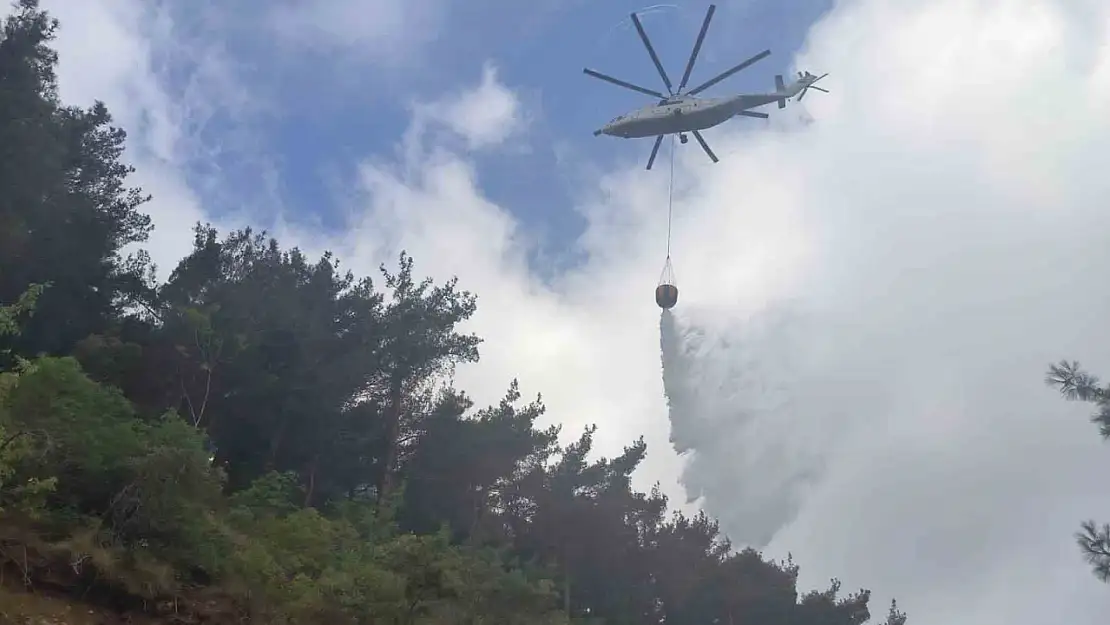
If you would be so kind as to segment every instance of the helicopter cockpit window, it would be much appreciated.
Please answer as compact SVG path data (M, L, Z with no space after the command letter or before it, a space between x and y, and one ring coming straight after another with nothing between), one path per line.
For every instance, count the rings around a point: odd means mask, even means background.
M626 118L626 115L620 115L612 119L610 123L616 123L622 121Z

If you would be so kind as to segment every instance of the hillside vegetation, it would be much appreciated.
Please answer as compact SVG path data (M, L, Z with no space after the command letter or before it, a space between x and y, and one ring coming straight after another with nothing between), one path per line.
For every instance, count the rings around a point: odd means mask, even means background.
M868 591L842 595L837 581L821 591L798 591L796 565L732 549L711 518L670 513L663 495L634 491L629 479L646 452L641 439L614 458L591 460L592 428L560 446L557 429L536 426L545 409L540 401L524 401L511 381L500 404L481 408L449 384L451 367L478 360L480 339L458 330L476 309L476 298L453 282L419 281L406 254L373 281L346 274L329 254L315 260L251 230L223 233L198 224L193 251L159 284L148 256L122 252L145 240L153 227L142 207L151 199L127 182L132 170L123 161L125 137L101 103L85 109L58 101L51 40L58 25L31 0L20 1L0 36L0 462L0 619L17 620L69 596L61 615L41 622L98 623L104 614L131 613L134 622L357 624L642 624L857 625L869 620ZM892 607L887 624L902 625L906 618Z

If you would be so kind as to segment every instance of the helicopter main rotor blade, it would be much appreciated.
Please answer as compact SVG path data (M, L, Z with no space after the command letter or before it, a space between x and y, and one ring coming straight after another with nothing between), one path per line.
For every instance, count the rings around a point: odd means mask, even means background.
M687 84L698 55L703 44L709 26L715 11L716 5L710 4L706 16L685 69L684 73L678 88L678 92L681 92Z
M664 135L658 135L655 140L648 162L646 168L647 170L651 170L653 164L656 157L661 144L664 138Z
M803 98L806 92L810 89L812 89L826 93L829 93L829 91L823 88L816 86L815 83L830 74L826 73L811 79L808 85L804 87L798 96L797 100L800 102Z
M714 163L717 163L719 159L717 157L710 148L698 130L695 130L691 132L702 148L707 154Z
M664 94L629 83L595 71L588 68L584 68L583 72L590 76L643 94L658 98L667 98Z
M694 95L712 86L734 74L744 69L758 61L763 59L771 54L770 50L764 50L764 51L750 58L701 85L687 92L685 95Z
M830 93L828 91L820 87L815 87L812 84L802 89L798 96L797 101L801 101L808 90L812 89L826 93Z
M763 119L767 119L771 116L765 113L754 111L749 111L745 110L738 113L738 115L748 117L758 118Z
M674 93L672 84L663 67L637 15L633 12L631 16L632 21L650 56L670 94Z

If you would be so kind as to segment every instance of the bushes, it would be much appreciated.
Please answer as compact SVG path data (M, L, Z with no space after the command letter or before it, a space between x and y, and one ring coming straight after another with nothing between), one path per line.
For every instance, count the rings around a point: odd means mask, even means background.
M202 434L171 412L150 423L140 419L123 396L88 379L73 358L42 357L0 375L0 430L6 443L0 455L0 497L3 555L27 580L38 579L80 587L95 587L154 603L251 616L272 623L458 623L545 613L556 605L550 585L533 581L518 570L508 570L498 552L451 544L446 533L421 536L398 534L370 502L347 502L326 513L300 506L297 474L270 473L229 498L223 494L223 473L215 467ZM11 553L31 553L26 565Z

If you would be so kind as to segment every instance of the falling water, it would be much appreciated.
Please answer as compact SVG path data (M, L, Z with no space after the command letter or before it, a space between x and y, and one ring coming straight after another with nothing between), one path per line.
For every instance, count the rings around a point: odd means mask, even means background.
M804 402L805 379L802 355L804 318L785 312L761 315L730 328L712 328L691 321L684 325L671 311L663 311L660 324L664 389L669 409L672 445L688 459L681 479L691 500L702 498L703 509L722 521L722 527L735 543L763 547L795 516L806 491L821 471L823 454L822 435L802 427L800 410Z

